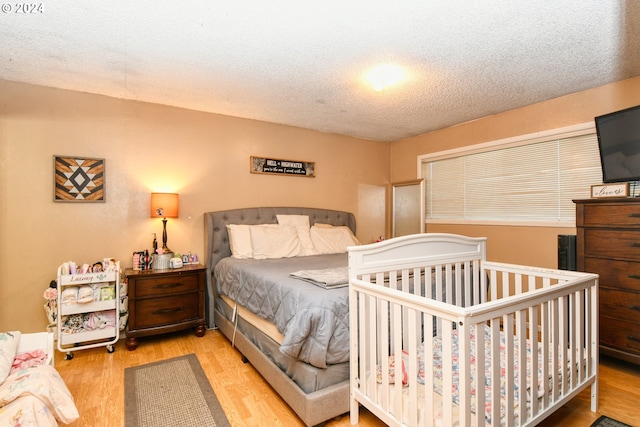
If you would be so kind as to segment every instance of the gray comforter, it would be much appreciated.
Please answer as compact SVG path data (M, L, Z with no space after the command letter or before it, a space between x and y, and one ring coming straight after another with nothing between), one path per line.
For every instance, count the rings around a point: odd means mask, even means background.
M282 353L321 368L325 368L329 365L349 361L349 322L348 287L333 289L326 289L290 276L290 273L302 270L314 270L347 266L347 254L337 254L264 260L224 258L214 268L218 294L227 295L237 303L276 325L284 337L280 349Z

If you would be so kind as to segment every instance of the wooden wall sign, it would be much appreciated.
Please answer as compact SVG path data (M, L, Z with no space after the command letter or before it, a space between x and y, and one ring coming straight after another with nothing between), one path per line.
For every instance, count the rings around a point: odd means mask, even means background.
M54 201L59 202L105 202L105 160L101 159L81 157L59 156L54 156Z
M250 156L250 172L262 174L285 175L293 176L314 177L315 175L315 166L314 162L309 162L294 160L287 160Z
M629 183L619 183L596 185L591 185L591 198L627 197L629 196Z

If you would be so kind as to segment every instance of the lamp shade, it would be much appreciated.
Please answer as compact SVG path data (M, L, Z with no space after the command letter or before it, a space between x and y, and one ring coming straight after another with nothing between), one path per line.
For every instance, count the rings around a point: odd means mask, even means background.
M150 214L150 218L177 218L179 215L179 195L174 193L151 193Z

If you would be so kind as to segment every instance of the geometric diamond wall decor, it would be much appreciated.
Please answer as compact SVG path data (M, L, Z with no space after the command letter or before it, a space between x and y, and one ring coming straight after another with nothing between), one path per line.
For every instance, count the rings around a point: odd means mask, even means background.
M93 158L65 156L54 156L54 201L59 202L105 202L105 160Z

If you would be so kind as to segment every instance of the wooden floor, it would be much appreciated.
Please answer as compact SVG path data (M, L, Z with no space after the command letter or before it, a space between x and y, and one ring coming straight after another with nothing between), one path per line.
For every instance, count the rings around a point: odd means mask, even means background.
M77 427L124 426L124 369L130 367L191 353L196 354L232 426L275 426L292 427L304 425L291 409L287 406L253 368L250 364L242 363L240 354L219 331L208 331L204 337L198 339L190 330L156 337L141 339L139 347L134 351L127 351L122 339L117 345L114 353L109 354L104 347L77 351L72 360L64 360L64 353L56 352L55 365L74 396L81 418L70 426ZM582 393L543 422L539 426L587 427L602 414L636 426L640 426L640 367L612 359L602 358L600 366L600 390L599 409L597 413L590 412L589 389ZM361 410L359 426L380 427L385 425L366 410ZM348 414L326 423L327 427L351 426Z

